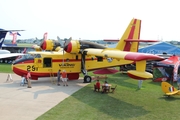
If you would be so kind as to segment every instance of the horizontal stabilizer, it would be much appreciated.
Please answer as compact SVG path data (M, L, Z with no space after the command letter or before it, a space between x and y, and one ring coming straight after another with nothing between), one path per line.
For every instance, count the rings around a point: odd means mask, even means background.
M123 41L130 42L160 42L157 40L146 40L134 39L127 39Z
M0 29L0 32L9 32L22 31L26 31L24 30L8 30Z
M147 40L133 39L126 39L123 41L128 42L160 42L157 40ZM109 42L119 42L119 39L104 39L104 41Z
M177 91L170 92L168 93L164 93L167 95L174 95L178 93L178 89Z

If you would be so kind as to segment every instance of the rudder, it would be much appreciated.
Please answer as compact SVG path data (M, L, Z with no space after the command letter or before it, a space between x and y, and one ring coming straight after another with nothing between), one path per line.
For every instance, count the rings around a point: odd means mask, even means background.
M138 40L140 37L141 21L142 20L136 19L132 19L125 31L123 35L117 45L116 48L117 49L124 51L126 51L137 52L138 50L139 42L132 42L127 40Z

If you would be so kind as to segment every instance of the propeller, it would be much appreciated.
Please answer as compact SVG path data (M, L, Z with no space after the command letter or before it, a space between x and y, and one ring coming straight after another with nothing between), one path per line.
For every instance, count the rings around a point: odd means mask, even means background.
M38 46L37 44L36 44L32 46L36 51L41 51L45 50L46 46L47 35L47 31L45 34L44 32L43 38ZM38 41L38 38L36 36L36 41Z
M47 39L47 34L49 33L45 32L43 36L43 40L41 41L40 46L42 50L45 50L46 46L46 42L45 42Z
M64 44L60 38L61 37L57 36L57 39L60 44L61 47L64 47L62 45Z
M61 47L63 50L63 66L64 64L64 50L68 45L71 41L72 39L72 37L71 37L68 39L64 39L64 44L62 41L59 37L58 35L57 38L60 43Z

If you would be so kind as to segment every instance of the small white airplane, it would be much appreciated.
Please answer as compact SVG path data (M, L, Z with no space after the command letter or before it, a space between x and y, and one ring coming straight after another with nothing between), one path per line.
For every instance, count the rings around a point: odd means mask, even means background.
M25 54L19 53L10 53L10 51L6 50L4 50L0 49L0 59L5 58L18 56L23 55ZM0 48L2 48L3 43L5 39L5 37L7 33L7 32L18 31L25 31L23 30L5 30L0 28Z

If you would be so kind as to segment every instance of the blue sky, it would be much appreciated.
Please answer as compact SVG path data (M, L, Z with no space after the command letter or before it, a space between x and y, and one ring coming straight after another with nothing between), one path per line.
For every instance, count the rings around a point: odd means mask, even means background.
M45 32L48 32L48 38L55 39L58 35L61 38L67 38L71 37L74 39L107 39L117 39L121 37L124 31L132 18L137 18L142 20L141 35L141 39L152 39L175 40L180 40L180 15L179 13L180 9L178 0L117 0L0 0L0 28L7 29L22 29L27 31L21 32L21 36L18 36L19 39L30 38L41 38ZM12 38L12 36L7 35L6 38Z

